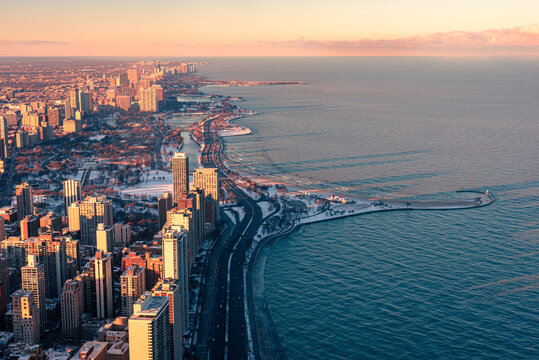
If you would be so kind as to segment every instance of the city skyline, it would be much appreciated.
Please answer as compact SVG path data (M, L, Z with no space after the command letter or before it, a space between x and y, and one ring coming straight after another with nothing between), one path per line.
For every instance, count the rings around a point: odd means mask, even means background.
M304 56L407 55L478 56L505 55L539 55L539 26L536 15L539 5L531 0L521 0L509 3L499 1L487 2L482 0L456 1L446 4L421 0L406 1L396 0L386 3L369 0L358 1L340 0L330 3L319 1L307 1L278 2L260 1L255 3L239 0L226 4L215 1L182 4L165 0L154 2L150 17L146 5L140 1L97 2L73 4L64 0L57 0L44 3L33 1L3 4L7 13L25 14L5 19L3 36L0 36L0 53L4 56ZM136 23L145 26L132 26Z

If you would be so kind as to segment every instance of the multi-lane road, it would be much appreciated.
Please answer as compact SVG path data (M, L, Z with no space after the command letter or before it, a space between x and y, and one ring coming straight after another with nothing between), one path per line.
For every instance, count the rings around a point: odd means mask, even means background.
M243 267L246 253L262 221L262 211L255 201L241 190L229 176L230 172L224 165L220 158L222 147L214 122L227 115L223 114L206 120L203 125L204 146L201 157L202 166L209 168L218 168L222 187L227 191L232 191L237 198L238 206L243 206L245 213L243 219L236 224L233 229L222 237L212 251L206 277L206 288L214 291L204 291L202 302L202 311L196 347L196 357L200 359L248 359L247 326L245 319L244 274Z

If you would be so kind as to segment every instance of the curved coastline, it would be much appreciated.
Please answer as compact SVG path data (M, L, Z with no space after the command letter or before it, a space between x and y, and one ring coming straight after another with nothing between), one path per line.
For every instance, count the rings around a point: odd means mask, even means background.
M326 204L320 209L311 213L293 213L288 227L262 236L260 232L252 241L251 251L244 264L244 276L245 294L248 299L245 303L245 316L248 329L247 334L248 353L252 354L255 358L266 359L286 359L286 353L280 337L270 308L265 298L264 275L266 262L273 244L280 238L288 235L298 229L302 225L339 218L381 211L424 210L449 210L466 209L487 206L494 202L494 196L474 190L466 191L462 190L458 193L466 192L480 194L473 199L457 200L412 200L378 199L374 201L360 197L350 197L343 202L327 200L328 194L318 194L314 195L301 191L291 191L281 196L279 204L285 204L287 199L307 204L314 200L325 200ZM226 126L217 132L222 141L226 135L231 136L246 135L252 133L248 128L230 124L231 120L250 114L240 113L226 119ZM251 174L241 174L238 178L232 179L245 193L256 201L259 201L241 181L242 176L256 183ZM291 215L286 211L281 211L282 205L278 210L273 212L264 218L259 225L259 231L268 219L272 218L275 214L279 214L286 218ZM228 127L242 128L240 131L228 134L221 132ZM223 140L223 147L219 148L219 155L227 148ZM205 145L196 140L202 148ZM208 117L199 123L204 123Z
M490 194L474 190L461 190L457 193L472 193L480 195L472 199L460 200L408 200L380 199L376 202L360 197L352 197L352 201L346 203L332 202L320 212L294 220L292 226L261 238L256 242L246 266L245 279L247 300L245 315L248 319L251 334L249 343L256 358L265 359L286 359L286 352L279 334L269 305L266 299L264 281L265 265L273 244L281 238L290 234L303 225L345 217L383 211L424 210L453 210L466 209L487 206L494 202L494 197ZM274 212L263 219L262 225L278 211ZM307 196L324 199L323 194L311 195ZM223 152L226 146L224 141L220 151Z

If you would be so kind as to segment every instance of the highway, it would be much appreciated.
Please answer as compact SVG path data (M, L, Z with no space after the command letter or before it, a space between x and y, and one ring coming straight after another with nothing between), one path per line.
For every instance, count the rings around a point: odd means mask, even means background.
M225 167L220 158L222 147L217 130L214 125L214 121L228 114L222 114L215 117L211 117L204 122L203 127L204 146L201 157L202 166L206 168L218 168L222 187L226 191L232 191L237 198L238 206L243 206L245 210L245 216L233 229L228 236L224 236L212 251L211 263L208 267L207 283L213 291L205 291L203 298L202 313L206 312L205 316L200 316L200 328L196 346L196 359L248 359L247 349L246 326L244 311L244 291L243 266L246 253L262 221L262 211L255 201L242 191L229 176L230 170Z

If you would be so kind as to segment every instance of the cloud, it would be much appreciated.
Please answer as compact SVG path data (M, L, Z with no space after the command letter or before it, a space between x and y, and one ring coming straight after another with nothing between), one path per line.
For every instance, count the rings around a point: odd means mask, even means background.
M515 50L537 52L539 48L539 24L503 29L491 29L479 32L463 31L455 31L390 39L363 39L352 41L325 41L300 38L291 41L265 42L259 42L260 45L276 47L312 49L354 53L363 51L370 52L378 50L401 51L431 51L456 50L480 51L489 50Z
M47 45L51 45L64 46L71 45L71 43L67 42L60 41L44 40L32 40L18 41L4 40L0 40L0 44L11 45L21 45L34 46Z

